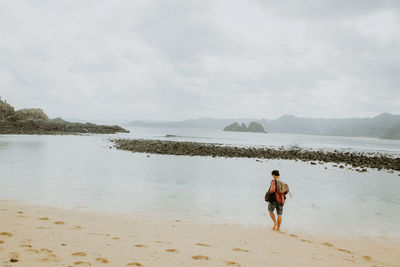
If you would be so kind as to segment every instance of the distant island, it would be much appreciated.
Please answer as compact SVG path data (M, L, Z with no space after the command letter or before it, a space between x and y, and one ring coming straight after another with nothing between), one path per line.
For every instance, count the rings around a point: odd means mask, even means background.
M243 123L239 125L239 123L235 122L227 126L222 130L224 131L243 132L266 133L263 126L260 123L254 121L250 122L248 126L247 127L245 123Z
M374 117L366 118L349 118L337 119L315 118L303 118L290 115L284 115L279 118L274 120L266 119L256 119L252 118L240 119L224 119L208 118L192 119L180 121L134 121L128 124L129 126L138 127L182 128L213 129L219 130L224 128L225 126L239 121L245 123L249 123L253 121L260 123L268 133L283 133L298 134L317 135L334 136L357 137L367 137L385 139L395 139L400 140L400 115L395 115L387 113L383 113Z
M0 134L76 134L85 133L108 134L113 134L119 132L130 132L118 126L97 125L90 123L79 123L69 122L59 118L51 119L40 109L22 109L15 111L13 106L0 99Z

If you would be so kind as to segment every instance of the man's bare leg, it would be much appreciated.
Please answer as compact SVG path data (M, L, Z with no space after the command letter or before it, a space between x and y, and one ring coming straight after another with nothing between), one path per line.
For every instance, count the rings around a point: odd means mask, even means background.
M272 229L273 230L275 230L278 224L277 224L274 213L273 212L269 212L270 216L274 223L274 225ZM278 217L279 219L279 216ZM279 226L278 227L279 229Z
M280 231L280 227L282 220L282 216L280 215L278 215L277 226L276 230L279 231Z

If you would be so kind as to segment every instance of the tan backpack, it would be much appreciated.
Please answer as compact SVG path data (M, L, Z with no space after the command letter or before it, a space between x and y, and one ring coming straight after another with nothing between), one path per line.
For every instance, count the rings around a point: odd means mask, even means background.
M280 181L276 180L277 182L277 191L280 193L285 193L289 192L289 188L287 184Z

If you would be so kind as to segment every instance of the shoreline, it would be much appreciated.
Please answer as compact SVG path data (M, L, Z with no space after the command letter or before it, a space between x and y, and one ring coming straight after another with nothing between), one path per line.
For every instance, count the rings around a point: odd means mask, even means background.
M193 142L156 140L136 139L110 139L116 149L134 152L155 154L174 155L199 156L226 157L243 158L271 159L300 160L315 165L323 163L335 163L334 167L350 169L360 172L367 172L367 168L374 168L378 170L384 169L391 173L395 171L400 171L400 158L392 157L385 155L375 153L371 155L359 152L324 151L318 150L319 151L298 148L282 149L251 147L245 147L225 146L220 144Z
M365 237L353 238L338 237L328 233L312 235L300 232L284 232L280 233L270 230L270 226L245 226L237 224L216 224L192 221L180 218L158 218L153 216L112 214L20 204L13 201L0 200L0 259L7 266L154 266L186 266L190 265L201 266L266 266L271 264L281 266L329 266L333 265L348 266L363 266L368 265L391 266L400 265L400 244L387 240L378 240Z

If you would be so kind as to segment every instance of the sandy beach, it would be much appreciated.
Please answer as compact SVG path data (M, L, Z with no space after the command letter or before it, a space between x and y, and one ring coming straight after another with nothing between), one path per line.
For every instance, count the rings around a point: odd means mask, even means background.
M400 244L382 238L378 240L365 237L340 238L327 234L314 235L296 232L285 232L284 225L281 234L271 230L269 220L264 227L226 224L214 224L191 221L179 218L157 218L153 216L111 214L82 211L78 209L70 210L48 207L25 205L13 201L1 200L0 205L0 266L143 266L349 266L400 266Z

